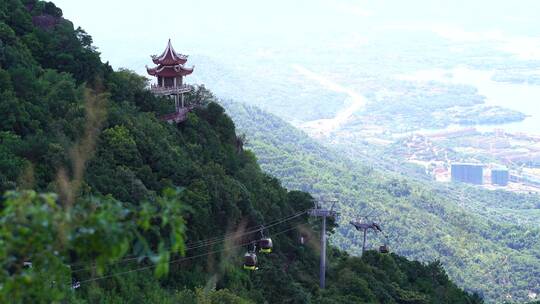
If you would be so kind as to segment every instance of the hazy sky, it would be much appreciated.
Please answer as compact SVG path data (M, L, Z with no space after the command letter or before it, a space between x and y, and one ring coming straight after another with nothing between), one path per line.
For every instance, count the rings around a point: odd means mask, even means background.
M275 44L300 43L304 41L316 42L323 37L346 35L353 37L362 37L384 27L397 30L408 29L422 31L432 31L448 39L488 39L505 41L503 46L514 52L524 52L522 45L540 54L540 24L536 15L540 10L540 1L534 0L509 1L487 0L411 0L407 1L395 0L358 1L336 0L279 0L269 1L235 0L224 1L214 0L162 0L158 1L136 0L55 0L56 4L64 11L64 15L93 36L95 44L102 52L104 60L109 60L116 67L128 64L137 56L147 56L161 51L168 38L172 38L177 50L188 54L208 52L212 56L221 49L229 53L256 45L267 47Z

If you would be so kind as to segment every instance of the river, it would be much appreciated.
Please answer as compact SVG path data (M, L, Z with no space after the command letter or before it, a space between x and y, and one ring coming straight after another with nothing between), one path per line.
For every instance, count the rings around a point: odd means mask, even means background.
M491 80L495 71L476 70L465 67L457 67L453 69L441 69L425 70L403 75L397 75L398 79L413 81L435 81L452 84L464 84L476 87L479 94L485 96L487 105L499 106L519 111L528 116L524 121L512 123L493 125L478 125L474 127L481 131L491 131L495 129L502 129L507 132L515 133L520 132L532 135L540 135L540 85L504 83ZM292 66L298 73L332 91L348 94L347 106L338 112L333 118L316 120L304 123L299 127L316 137L327 136L338 129L348 121L353 114L363 108L367 102L366 98L352 89L337 83L299 65ZM462 128L462 126L451 125L445 130L450 130ZM442 131L438 130L418 130L422 132Z
M327 89L336 92L348 94L347 102L347 106L341 110L337 112L333 118L316 120L307 122L301 125L300 128L315 137L328 136L334 131L339 129L343 125L353 116L353 114L363 108L367 104L367 99L362 95L347 87L335 82L300 65L292 65L296 72L310 80L318 83Z
M536 85L522 84L516 84L493 81L492 78L494 71L475 70L464 67L458 67L448 70L439 69L433 70L421 71L411 74L397 76L401 79L419 81L438 81L447 83L472 85L478 89L478 93L486 97L486 104L499 106L519 111L529 116L524 121L512 123L495 125L484 125L476 126L476 128L482 131L488 131L496 128L503 129L508 132L520 132L531 134L540 135L540 86Z

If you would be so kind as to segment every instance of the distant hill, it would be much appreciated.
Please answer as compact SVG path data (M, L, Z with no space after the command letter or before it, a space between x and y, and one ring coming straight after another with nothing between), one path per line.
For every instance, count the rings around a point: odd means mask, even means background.
M315 195L335 196L338 200L337 207L342 214L337 232L332 238L333 244L352 253L358 254L361 249L360 235L348 222L356 216L374 214L382 223L383 228L390 236L392 249L399 254L424 261L440 260L452 279L467 290L478 292L490 301L501 302L510 298L519 301L527 301L529 292L538 293L540 273L540 231L537 224L521 218L518 214L536 210L538 201L536 197L523 196L516 194L441 185L389 172L369 161L355 162L344 156L339 150L325 147L281 119L256 107L230 101L222 101L240 131L246 134L248 147L255 152L263 170L280 178L285 187L309 192ZM369 235L369 247L374 248L384 240L374 235Z

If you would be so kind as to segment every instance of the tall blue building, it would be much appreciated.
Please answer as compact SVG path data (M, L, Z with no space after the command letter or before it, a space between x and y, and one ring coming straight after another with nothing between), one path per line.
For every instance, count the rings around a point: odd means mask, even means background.
M498 168L496 169L492 169L491 172L491 183L495 185L503 186L507 186L509 181L509 173L508 169L504 168Z
M460 182L480 185L483 184L483 165L479 164L461 163L456 163L451 165L451 177L453 182Z

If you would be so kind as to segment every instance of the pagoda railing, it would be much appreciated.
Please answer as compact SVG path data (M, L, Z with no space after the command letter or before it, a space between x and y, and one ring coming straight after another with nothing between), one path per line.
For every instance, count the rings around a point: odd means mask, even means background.
M150 88L151 92L157 95L173 95L186 93L190 91L191 91L191 86L187 85L185 85L174 87L168 87L152 84Z

